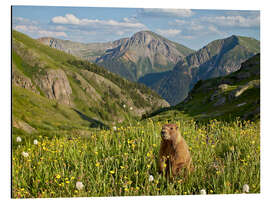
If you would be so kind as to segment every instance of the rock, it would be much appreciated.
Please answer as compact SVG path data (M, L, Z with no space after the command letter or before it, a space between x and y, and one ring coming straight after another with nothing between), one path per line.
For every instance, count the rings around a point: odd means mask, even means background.
M222 97L213 105L215 106L219 106L225 104L226 100L226 97Z
M13 120L12 122L12 126L16 128L24 130L26 132L32 134L30 133L36 132L36 129L31 126L25 122L23 121L17 121Z
M238 97L244 93L245 91L251 88L258 88L260 87L260 83L259 80L253 80L249 82L245 85L238 88L235 92L234 97Z
M226 90L227 88L228 90L229 85L227 84L221 84L218 86L218 90L219 89L222 91Z
M239 107L240 107L247 104L246 102L242 103L241 103L236 106Z
M210 100L211 101L213 101L220 97L220 95L218 91L216 91L211 95Z
M34 84L32 83L31 79L22 74L21 74L16 70L12 69L12 84L13 84L20 87L27 89L37 94L41 94L40 93L36 88Z
M49 99L56 99L59 103L68 105L72 105L71 97L72 91L67 77L64 71L60 69L48 69L50 70L45 70L45 74L39 75L34 78L35 82L39 87L45 94Z

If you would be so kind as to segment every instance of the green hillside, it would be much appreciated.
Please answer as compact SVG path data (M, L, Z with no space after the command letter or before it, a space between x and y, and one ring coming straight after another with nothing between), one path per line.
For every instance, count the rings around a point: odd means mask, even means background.
M130 82L115 74L111 73L104 68L86 61L81 60L67 53L49 47L17 31L12 31L12 114L14 123L15 133L21 130L32 132L36 132L36 130L53 130L78 128L101 127L107 127L117 123L127 122L131 119L139 117L144 113L164 106L168 106L168 103L162 99L154 92L143 85Z

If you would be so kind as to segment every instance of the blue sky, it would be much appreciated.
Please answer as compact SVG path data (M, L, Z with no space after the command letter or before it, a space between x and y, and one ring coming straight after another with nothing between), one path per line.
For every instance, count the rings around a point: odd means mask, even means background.
M204 10L182 9L161 9L127 8L114 8L72 7L56 7L34 6L14 6L12 9L12 27L17 30L35 38L48 36L63 39L87 43L92 42L105 42L131 36L135 33L142 30L150 30L179 43L196 50L203 47L208 43L214 40L228 37L232 35L238 35L252 37L260 40L260 11L218 10Z

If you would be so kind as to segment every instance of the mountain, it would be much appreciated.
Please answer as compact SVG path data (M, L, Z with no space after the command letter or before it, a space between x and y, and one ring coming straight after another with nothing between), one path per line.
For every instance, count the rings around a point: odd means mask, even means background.
M223 76L238 70L242 62L259 52L260 48L260 42L252 38L237 36L234 35L228 38L213 41L201 49L180 60L172 70L161 73L155 73L146 75L138 80L154 90L172 105L175 105L185 99L192 88L198 81L216 77Z
M115 48L116 47L123 43L127 40L126 38L120 39L112 42L98 43L83 43L75 42L68 40L63 40L50 37L45 37L37 39L37 40L42 43L49 46L73 55L85 60L92 61L90 62L95 62L97 58L98 58L104 54L106 50Z
M136 33L130 38L125 41L115 48L110 50L107 50L105 54L96 60L97 63L102 65L112 72L118 73L120 75L128 79L133 81L137 81L141 77L148 73L160 72L172 69L176 63L187 55L194 51L184 46L177 43L171 41L153 32L149 31L142 31Z
M55 48L96 63L103 66L112 72L116 73L132 81L136 81L141 77L149 73L166 71L172 69L178 61L194 51L180 44L171 41L151 31L139 31L129 38L123 38L112 42L104 43L90 43L86 44L68 41L69 40L61 40L53 38L40 38L39 41L51 47Z
M17 31L12 31L12 122L15 129L29 132L33 132L37 130L60 129L69 129L87 127L104 127L138 117L145 113L161 107L169 106L167 102L158 96L155 92L143 85L131 82L116 75L103 68L56 49L51 48Z
M210 120L214 119L231 120L238 117L244 120L258 120L260 117L260 54L257 54L242 63L240 69L226 76L198 81L190 92L185 100L175 106L166 108L158 111L149 116L165 120L165 117L170 118L173 114L175 118L179 114L182 116L187 115L197 120Z

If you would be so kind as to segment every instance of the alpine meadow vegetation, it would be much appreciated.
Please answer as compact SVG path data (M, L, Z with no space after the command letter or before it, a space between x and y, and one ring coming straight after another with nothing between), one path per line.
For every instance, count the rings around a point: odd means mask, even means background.
M188 143L195 169L186 180L181 175L172 181L158 173L157 162L161 138L159 133L164 122L148 119L141 122L134 122L128 125L116 126L109 130L90 129L81 135L80 130L66 131L66 133L47 136L46 133L41 134L37 133L31 136L20 135L22 142L16 142L17 135L13 133L12 164L12 198L86 197L115 196L160 195L222 194L255 193L260 193L260 122L241 121L237 119L232 122L224 122L212 119L208 124L198 123L191 119L186 119L170 121L176 123L180 128L182 135Z

